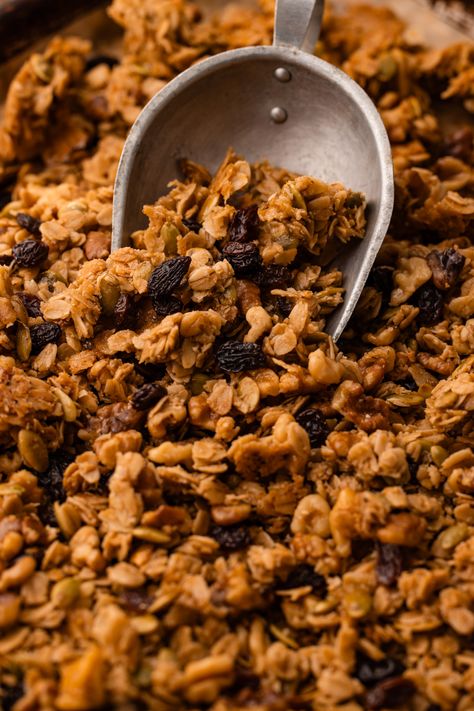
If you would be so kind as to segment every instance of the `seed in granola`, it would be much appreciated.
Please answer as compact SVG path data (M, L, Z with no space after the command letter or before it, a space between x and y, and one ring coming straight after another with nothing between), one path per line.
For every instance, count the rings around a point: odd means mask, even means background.
M153 600L153 598L147 593L146 588L137 588L135 589L125 590L120 593L120 600L127 610L134 613L143 613L147 611Z
M217 352L217 361L220 368L227 372L240 372L256 369L265 366L265 357L260 345L253 343L244 343L236 341L228 341L220 346Z
M310 586L314 594L322 598L326 597L327 593L327 583L325 578L314 570L312 566L308 564L302 564L292 570L285 581L277 585L278 589L284 589L284 590Z
M291 279L291 273L286 265L270 264L265 266L250 277L254 281L263 288L272 289L283 289L287 287Z
M192 218L188 219L186 218L182 218L182 222L185 227L190 231L194 232L198 234L202 226L197 220Z
M374 710L385 708L393 709L406 705L415 692L416 688L412 681L401 676L397 676L380 682L366 694L366 703L367 709Z
M167 260L157 267L153 272L148 283L148 288L150 295L154 298L170 295L180 284L182 280L187 273L192 259L188 256L179 256Z
M378 582L387 586L392 586L396 584L403 569L403 557L401 549L398 545L377 543L376 550L377 548L376 573Z
M43 262L47 258L49 251L47 246L43 241L32 239L26 239L14 246L12 250L13 257L14 257L17 264L21 267L29 268L37 266Z
M320 447L325 441L330 432L325 419L321 411L315 408L309 408L296 415L296 420L306 431L309 437L311 446L314 447Z
M168 296L158 297L152 296L152 300L153 306L157 315L162 317L183 311L183 304L180 299L170 295L166 295Z
M254 204L248 207L237 210L230 224L228 235L230 241L237 242L250 242L258 237L259 218L258 217L258 206Z
M415 296L415 302L420 310L417 319L420 324L428 326L435 324L442 320L444 303L442 294L432 282L426 282L417 292Z
M466 163L471 159L474 147L474 134L472 128L468 126L465 126L455 131L446 138L445 145L445 150L446 154L465 161Z
M32 353L35 354L39 353L48 343L58 343L62 332L60 327L58 324L51 322L46 322L41 324L31 326L30 331L32 347Z
M26 230L35 236L40 234L41 221L26 213L21 212L16 214L15 218L19 226Z
M114 308L113 316L116 327L123 327L131 317L132 315L134 303L134 299L132 295L128 293L122 292L119 297Z
M131 402L134 408L140 411L149 409L166 394L165 388L161 385L157 383L150 383L144 385L133 394L131 398Z
M48 451L47 446L42 436L33 430L21 429L18 434L18 450L22 459L26 466L39 472L43 472L47 470L49 462Z
M17 295L22 302L25 308L28 315L33 318L40 317L42 316L41 307L41 300L36 295L26 292L22 292L17 294Z
M259 268L262 262L258 248L253 242L247 243L243 243L234 241L227 244L222 250L222 255L231 265L234 271L237 276L245 276Z
M233 551L241 549L248 546L251 542L251 538L249 530L247 527L238 525L233 525L229 526L213 526L210 531L210 536L214 538L219 544L222 549L226 551Z
M465 263L465 257L456 249L451 247L443 251L433 250L427 257L427 262L433 273L433 282L436 287L441 290L445 290L454 286L458 280Z
M405 670L404 665L398 660L390 657L386 657L381 660L373 660L363 655L358 655L355 673L356 677L366 686L371 686L392 677L401 675Z

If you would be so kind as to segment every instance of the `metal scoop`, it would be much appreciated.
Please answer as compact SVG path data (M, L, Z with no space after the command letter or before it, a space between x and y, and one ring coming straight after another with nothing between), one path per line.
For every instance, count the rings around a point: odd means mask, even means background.
M177 159L184 157L203 164L210 170L216 169L230 145L249 161L265 158L275 165L330 182L341 182L348 188L365 193L368 203L367 236L335 259L333 265L344 271L345 301L330 318L326 330L336 339L341 335L356 305L389 224L393 208L393 172L390 146L386 132L377 110L365 92L343 72L311 54L319 35L324 0L276 0L274 46L247 47L226 52L205 60L186 70L155 95L139 115L125 143L115 184L112 249L127 246L131 232L146 226L141 208L166 192L168 182L177 176Z

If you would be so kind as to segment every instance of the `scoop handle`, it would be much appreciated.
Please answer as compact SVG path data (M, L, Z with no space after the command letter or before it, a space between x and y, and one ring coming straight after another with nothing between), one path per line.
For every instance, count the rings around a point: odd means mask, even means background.
M312 53L319 37L324 6L324 0L276 0L275 14L274 45L296 48Z

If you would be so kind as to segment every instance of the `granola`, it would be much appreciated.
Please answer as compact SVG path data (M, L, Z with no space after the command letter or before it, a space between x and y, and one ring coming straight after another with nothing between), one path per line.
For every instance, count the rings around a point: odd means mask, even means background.
M364 237L365 206L362 195L260 162L252 165L230 150L215 175L191 161L182 161L168 193L144 208L148 226L132 235L131 246L110 254L113 182L125 136L142 107L164 84L194 62L228 48L272 42L273 2L262 0L257 10L229 4L207 20L190 0L113 0L109 14L124 30L121 60L96 62L90 42L58 37L26 61L9 88L0 140L0 707L17 711L155 710L208 708L214 711L301 709L352 711L398 708L407 711L470 711L474 706L474 435L474 158L472 129L474 48L469 42L438 50L424 47L391 11L366 4L328 10L316 53L348 72L373 97L392 142L397 201L392 224L350 324L336 347L323 331L327 317L343 299L343 274L327 267L334 248ZM464 107L461 123L446 122L445 108Z

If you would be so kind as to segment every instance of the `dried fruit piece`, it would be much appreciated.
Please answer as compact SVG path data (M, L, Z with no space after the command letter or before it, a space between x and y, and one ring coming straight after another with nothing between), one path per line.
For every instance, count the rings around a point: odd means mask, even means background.
M390 300L391 293L393 286L393 275L394 269L391 267L382 265L373 268L370 273L367 282L368 286L373 286L377 291L381 292L383 298L386 302Z
M236 525L224 527L222 526L213 526L210 531L209 535L217 541L222 549L229 552L241 549L249 545L251 541L250 533L247 527Z
M392 677L401 675L405 670L404 665L398 660L388 657L381 660L374 660L362 655L358 655L355 673L356 677L366 686L370 686L378 683Z
M185 227L189 230L198 234L202 226L197 220L192 218L190 219L182 218L182 222Z
M152 296L152 301L156 314L161 317L181 312L183 309L183 304L177 297L169 296L159 297Z
M121 293L115 305L113 313L114 321L117 327L123 327L130 318L131 318L134 304L135 303L132 295L128 293Z
M41 324L35 325L30 328L32 354L38 354L48 343L57 343L61 336L62 331L58 324L50 322L46 322Z
M165 388L161 385L157 383L150 383L144 385L133 394L131 398L131 402L134 408L140 411L149 409L166 394Z
M306 564L302 564L292 570L285 581L277 585L277 588L285 590L309 586L312 588L313 593L319 597L325 597L327 594L327 583L325 578L314 570L313 566Z
M403 569L403 557L401 549L398 545L377 543L377 554L376 571L378 582L384 585L391 586L396 584Z
M238 210L235 214L230 224L228 233L230 241L241 242L248 242L257 238L259 222L257 205L251 205L251 206Z
M142 421L144 416L143 412L138 411L131 403L121 402L104 406L98 409L95 417L90 419L91 429L98 435L110 433L114 434L120 432L139 427Z
M449 248L443 251L433 250L427 257L427 262L432 271L434 284L438 289L445 290L450 288L455 285L460 275L465 263L465 258L460 252L453 248Z
M14 246L12 250L13 256L20 267L30 268L39 265L47 258L49 250L46 244L39 240L30 239L26 239Z
M270 264L257 271L251 278L260 286L263 288L272 289L280 288L282 289L286 288L291 280L291 274L287 266L284 265Z
M322 445L329 434L329 429L326 423L326 421L321 411L314 408L308 408L302 412L298 413L295 419L306 431L309 437L311 446L314 447L318 447Z
M31 233L31 234L38 235L40 234L41 221L26 213L21 212L16 214L15 218L19 226Z
M220 368L227 372L242 372L248 370L253 370L265 366L265 357L260 345L253 343L243 343L236 341L229 341L220 346L217 352L217 361Z
M228 243L223 249L222 252L223 257L230 263L234 271L237 276L246 276L260 267L262 263L258 247L253 243L241 243L233 241Z
M22 302L27 312L28 316L34 318L42 316L41 307L41 300L36 295L25 292L16 294Z
M393 709L401 706L407 703L415 692L416 688L412 681L401 676L397 676L383 681L378 684L366 694L366 703L367 709L374 710L385 708Z
M428 282L421 287L417 292L415 296L415 302L420 310L420 312L417 318L419 323L427 326L434 325L443 319L443 309L444 303L442 294L435 286L432 282Z
M179 256L165 261L153 271L148 283L148 288L149 292L153 298L170 295L180 284L187 272L191 263L191 258L187 256Z

